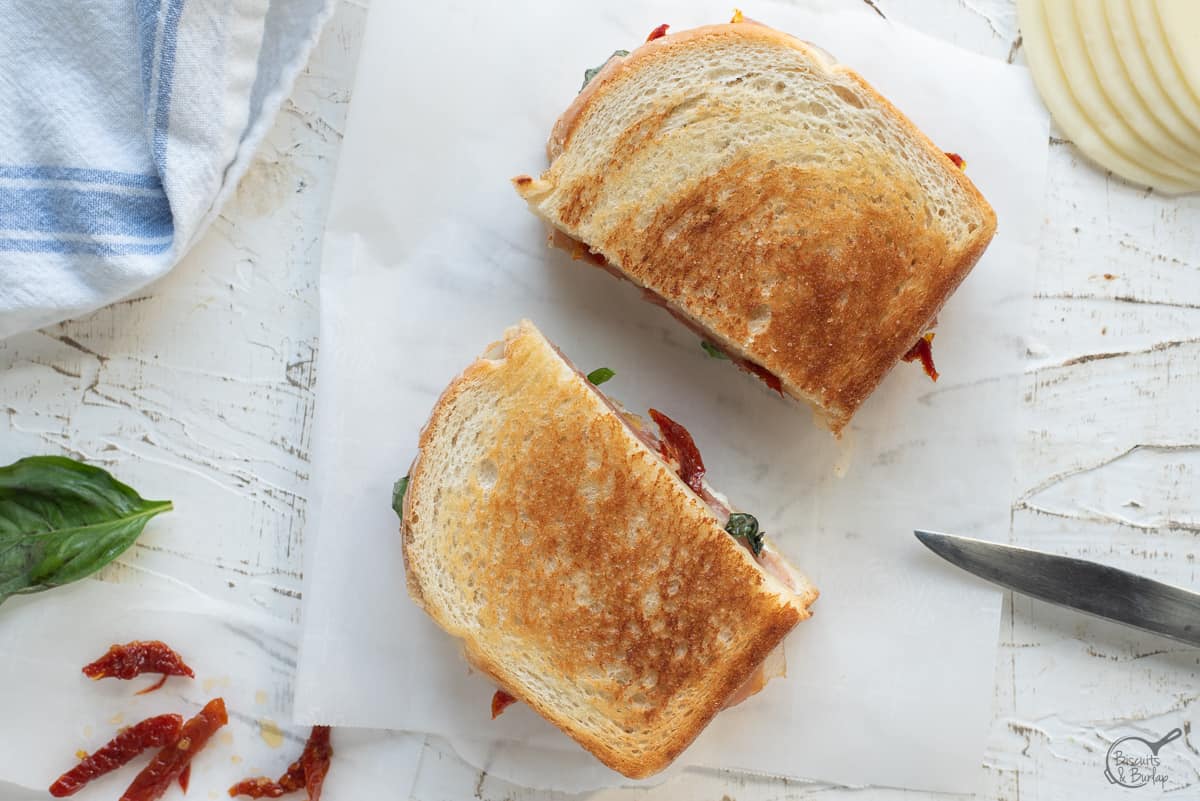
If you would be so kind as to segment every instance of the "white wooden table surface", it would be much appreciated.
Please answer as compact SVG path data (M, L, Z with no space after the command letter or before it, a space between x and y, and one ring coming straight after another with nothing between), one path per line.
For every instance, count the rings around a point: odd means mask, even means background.
M103 577L116 580L129 570L180 576L210 596L257 606L294 621L299 617L311 423L317 380L317 281L321 234L367 12L364 3L344 0L237 194L202 242L170 276L136 296L87 317L0 343L0 448L5 456L62 451L106 466L151 496L168 491L178 507L169 539L148 535ZM1027 423L1018 435L1023 462L1012 511L1013 541L1120 565L1187 586L1200 584L1200 198L1170 199L1125 185L1087 166L1069 142L1051 136L1043 236L1023 400ZM990 742L981 767L985 799L997 801L1099 797L1200 797L1200 733L1190 727L1200 711L1200 652L1024 599L1005 598ZM1022 61L1012 0L872 0L880 13L991 57ZM876 788L845 788L699 772L650 791L607 791L594 798L713 799L918 799L926 794ZM552 796L516 788L479 773L433 742L426 746L414 794L417 799L544 799ZM1113 788L1103 776L1106 749L1116 738L1138 734L1154 739L1177 726L1185 731L1164 762L1166 787Z

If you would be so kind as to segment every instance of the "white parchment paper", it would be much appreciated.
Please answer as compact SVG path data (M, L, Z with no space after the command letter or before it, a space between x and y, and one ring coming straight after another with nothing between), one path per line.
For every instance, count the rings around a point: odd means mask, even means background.
M280 776L301 751L310 730L291 724L291 680L295 666L297 626L263 613L212 600L178 583L151 579L137 586L87 581L46 593L11 598L0 609L0 706L7 735L0 751L0 799L49 798L46 787L77 762L76 750L95 751L123 728L155 715L177 712L187 719L212 697L224 697L230 721L193 760L189 798L224 798L234 782L257 775ZM344 730L333 733L335 755L325 786L326 799L405 797L415 780L422 742L417 737ZM141 696L135 694L157 678L92 681L81 674L81 667L104 653L110 645L137 639L162 639L177 650L196 673L195 679L171 678L161 690ZM89 784L80 798L117 798L150 759L153 749L120 770Z
M857 415L841 442L814 426L807 412L780 400L725 363L706 357L695 337L627 285L545 246L545 232L508 185L511 175L542 170L549 126L578 90L583 71L619 47L632 48L661 21L680 29L729 18L725 2L614 0L594 5L523 1L503 3L380 4L372 12L325 240L314 476L316 495L306 572L304 631L295 707L297 721L433 732L450 738L464 757L513 782L567 791L623 782L521 705L489 721L490 682L469 672L456 646L406 596L391 486L409 468L419 430L445 385L510 324L528 316L584 370L607 365L618 374L604 389L632 409L661 408L690 428L704 456L713 484L750 511L823 591L813 617L787 638L789 677L715 720L679 763L833 781L965 792L976 789L991 708L1000 594L942 564L912 539L915 526L1005 539L1013 478L1018 375L1034 269L1046 155L1047 119L1023 70L972 55L879 18L860 3L809 2L797 7L760 2L746 15L814 41L860 72L943 147L967 158L969 174L998 211L1000 232L976 269L941 314L934 354L943 378L933 385L916 365L899 366Z

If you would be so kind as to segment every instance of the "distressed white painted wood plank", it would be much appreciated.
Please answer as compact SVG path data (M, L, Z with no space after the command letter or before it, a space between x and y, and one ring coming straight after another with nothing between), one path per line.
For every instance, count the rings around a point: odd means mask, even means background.
M144 570L179 577L210 595L253 604L298 620L301 579L300 544L305 518L308 449L314 394L317 323L317 252L366 10L348 3L340 8L233 200L197 247L170 275L133 298L76 321L0 342L0 459L7 461L32 452L66 452L102 464L152 497L174 498L178 513L162 518L105 577L118 581L124 572Z

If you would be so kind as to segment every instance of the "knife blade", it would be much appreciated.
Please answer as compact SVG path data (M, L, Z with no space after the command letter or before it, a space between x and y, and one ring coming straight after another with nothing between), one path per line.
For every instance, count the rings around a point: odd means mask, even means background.
M1025 595L1147 631L1194 646L1200 646L1200 594L1126 571L1090 561L982 540L917 529L914 534L924 545L947 561L975 575Z

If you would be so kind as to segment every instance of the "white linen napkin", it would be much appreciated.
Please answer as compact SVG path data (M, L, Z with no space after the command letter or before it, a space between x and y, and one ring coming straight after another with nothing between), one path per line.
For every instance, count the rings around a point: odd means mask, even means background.
M198 238L242 175L332 10L332 0L42 0L36 3L0 3L0 219L0 338L78 315L124 297L168 271Z

